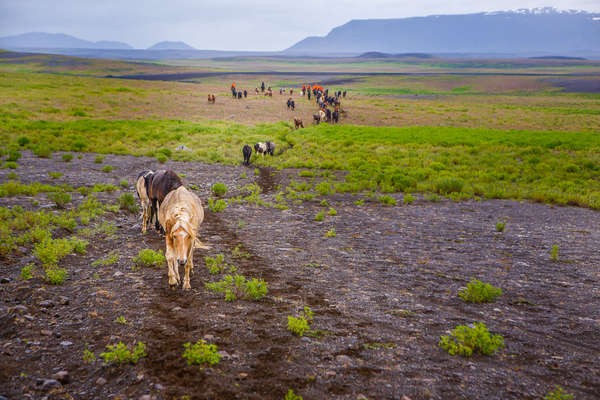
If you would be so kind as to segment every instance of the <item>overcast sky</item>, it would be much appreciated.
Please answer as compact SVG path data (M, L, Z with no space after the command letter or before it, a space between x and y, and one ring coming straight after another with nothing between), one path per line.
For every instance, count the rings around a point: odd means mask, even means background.
M105 40L123 41L137 48L145 48L159 41L183 41L198 49L237 50L282 50L307 36L324 36L333 28L354 19L377 18L397 18L438 14L455 14L551 6L562 10L575 9L600 13L600 0L413 0L409 1L399 0L294 0L94 0L0 0L0 37L29 32L66 33L82 39L94 41Z

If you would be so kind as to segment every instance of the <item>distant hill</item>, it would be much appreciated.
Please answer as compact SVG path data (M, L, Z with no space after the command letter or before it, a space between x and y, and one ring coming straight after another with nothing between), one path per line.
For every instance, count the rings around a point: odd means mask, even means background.
M92 42L84 40L68 35L60 33L53 33L33 32L18 35L2 37L0 39L0 48L9 49L65 49L69 48L78 49L134 49L129 45L123 42L107 41Z
M422 53L405 53L393 54L378 52L366 52L356 57L361 58L432 58L433 56L428 54Z
M155 44L147 49L148 50L194 50L196 49L183 42L179 41L164 41Z
M461 53L541 55L551 54L580 55L600 52L600 15L579 11L558 11L552 8L458 15L442 15L397 19L382 19L354 20L335 28L325 37L308 37L285 50L286 53L305 54L314 54L350 52L359 53L369 52L392 53Z

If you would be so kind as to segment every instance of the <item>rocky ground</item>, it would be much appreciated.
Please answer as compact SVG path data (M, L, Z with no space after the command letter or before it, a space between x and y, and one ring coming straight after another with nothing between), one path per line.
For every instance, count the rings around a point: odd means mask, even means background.
M169 289L165 268L133 270L132 258L143 248L164 249L164 239L153 230L142 236L139 216L124 212L108 213L103 218L119 228L114 235L92 239L85 255L70 255L61 263L71 274L62 286L47 285L39 275L25 282L18 276L22 267L35 259L28 248L0 261L0 395L10 399L283 399L289 388L306 399L474 399L538 399L559 385L578 399L596 399L600 390L600 214L592 210L513 201L428 202L419 196L413 204L387 207L367 198L363 206L353 204L360 196L334 194L325 198L339 214L315 222L315 214L326 209L313 200L291 205L289 210L232 203L222 213L207 212L199 236L212 250L196 250L191 292ZM129 192L139 170L168 167L186 175L184 183L197 185L200 198L206 203L212 183L223 182L231 189L227 196L238 194L237 187L255 180L262 187L267 201L298 172L262 170L255 176L253 168L176 162L159 165L153 159L107 155L105 162L117 167L111 174L102 173L93 153L65 164L56 153L52 159L39 159L26 152L16 171L22 182L66 183L75 186L129 181ZM220 277L208 273L202 257L220 253L245 276L261 278L269 283L269 295L260 301L225 302L222 295L210 293L203 285ZM506 347L493 356L453 357L437 346L440 337L458 325L484 321L492 333L503 335ZM134 365L108 366L101 361L83 362L85 348L97 355L120 340L129 345L139 340L147 344L147 356ZM223 360L211 368L187 365L182 357L184 343L202 339L217 345ZM473 277L502 288L503 294L494 304L465 304L456 294ZM296 337L286 329L287 316L297 314L307 305L314 311L313 336ZM117 264L93 267L91 263L115 249L121 255ZM0 198L0 206L20 205L33 210L31 197ZM100 193L102 201L114 201L122 192ZM53 207L44 194L39 194L37 207ZM551 245L559 245L559 261L550 260ZM495 223L506 220L506 231L496 232ZM58 181L48 177L48 172L64 172ZM237 246L244 254L236 259L232 253ZM9 170L0 170L0 180L5 181ZM336 237L324 237L334 227ZM122 314L125 324L114 321Z

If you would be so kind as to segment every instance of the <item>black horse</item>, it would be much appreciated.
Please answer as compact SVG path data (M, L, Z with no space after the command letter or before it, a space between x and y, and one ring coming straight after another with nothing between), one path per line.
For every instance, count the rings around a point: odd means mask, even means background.
M250 164L250 160L252 153L252 147L247 144L245 145L244 146L242 152L243 152L244 162L245 165L249 165Z

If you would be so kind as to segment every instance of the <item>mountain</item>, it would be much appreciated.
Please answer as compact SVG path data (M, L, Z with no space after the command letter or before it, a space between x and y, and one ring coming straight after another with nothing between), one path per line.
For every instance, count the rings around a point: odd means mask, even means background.
M581 11L558 11L552 8L457 15L438 15L398 19L378 19L354 20L335 28L325 37L307 37L284 51L288 53L304 54L353 52L358 53L371 52L394 53L449 53L528 54L543 55L547 53L556 54L580 54L600 52L600 14L594 14Z
M107 41L92 42L84 40L68 35L60 33L56 34L51 33L34 32L17 35L4 37L0 38L0 48L7 49L51 49L55 48L102 49L133 49L130 45L121 42Z
M155 44L147 49L148 50L194 50L196 49L183 42L179 41L164 41Z

